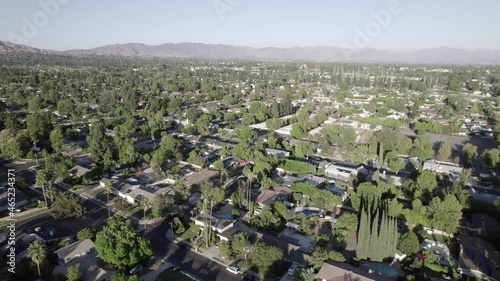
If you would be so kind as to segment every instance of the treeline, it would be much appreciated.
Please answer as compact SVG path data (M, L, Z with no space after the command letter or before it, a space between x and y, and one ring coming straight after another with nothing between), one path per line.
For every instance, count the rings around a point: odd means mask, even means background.
M447 134L458 133L462 130L461 129L457 124L453 124L453 123L446 125L441 124L431 121L426 121L422 122L417 122L414 126L414 131L419 132L425 132L441 134Z
M402 123L398 120L390 118L385 119L372 117L366 118L357 117L351 119L354 120L364 123L375 125L380 125L385 127L394 128L400 128L401 124Z
M327 190L318 188L306 183L295 183L290 187L295 193L299 193L314 205L319 207L338 206L342 204L340 197Z
M299 174L316 173L316 169L313 165L303 162L296 160L288 159L286 159L279 163L279 167L286 171L287 172Z

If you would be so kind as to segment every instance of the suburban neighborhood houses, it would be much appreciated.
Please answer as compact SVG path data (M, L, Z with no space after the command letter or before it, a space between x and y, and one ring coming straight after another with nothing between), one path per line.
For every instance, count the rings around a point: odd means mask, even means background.
M191 50L200 50L200 57L179 56L180 51L159 51L150 56L137 56L146 45L135 46L126 56L120 54L125 46L103 47L99 53L35 51L26 46L0 42L0 246L0 280L138 281L197 280L367 281L408 280L500 280L500 68L494 65L409 64L294 60L239 59L204 57L222 46L190 45Z

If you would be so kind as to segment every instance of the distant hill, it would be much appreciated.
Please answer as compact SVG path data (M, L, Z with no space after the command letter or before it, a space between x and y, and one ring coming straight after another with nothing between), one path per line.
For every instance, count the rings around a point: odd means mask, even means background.
M269 47L263 48L214 44L192 43L169 43L158 45L149 45L138 43L129 43L127 44L116 44L103 46L91 49L81 49L58 52L69 55L95 55L137 57L156 57L169 58L173 57L186 58L215 59L231 59L277 61L304 61L337 62L386 63L440 64L468 64L491 65L500 65L500 50L468 50L449 48L445 47L412 51L394 51L370 49L357 49L353 50L336 47L302 47L280 48ZM23 52L44 53L55 52L0 41L0 52Z
M15 44L7 41L0 41L0 53L3 53L8 52L6 53L23 52L36 53L45 54L53 52L53 51L34 48L29 46L19 44Z

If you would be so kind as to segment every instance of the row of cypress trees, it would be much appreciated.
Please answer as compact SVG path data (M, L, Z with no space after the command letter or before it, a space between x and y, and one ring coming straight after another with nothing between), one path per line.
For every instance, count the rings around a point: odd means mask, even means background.
M394 257L395 252L398 239L397 234L397 223L395 218L390 217L384 212L380 213L380 209L377 209L376 214L372 215L369 211L370 208L362 208L360 212L360 216L358 234L358 238L356 251L358 258L369 258L374 261L381 261L386 258Z

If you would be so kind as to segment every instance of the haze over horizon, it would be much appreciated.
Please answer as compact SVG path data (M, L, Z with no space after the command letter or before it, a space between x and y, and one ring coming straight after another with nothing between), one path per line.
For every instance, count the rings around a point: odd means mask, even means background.
M47 0L23 2L9 0L2 3L9 8L0 10L0 40L18 43L38 48L58 50L85 49L114 44L137 43L156 45L167 43L194 42L254 47L258 48L267 47L335 46L342 47L350 46L383 50L414 50L447 47L470 50L483 49L500 49L500 38L488 34L492 26L500 26L500 20L495 13L500 7L500 2L491 0L477 1L455 1L447 0L436 3L431 1L391 0L359 1L352 3L345 1L319 1L311 5L302 1L275 1L268 3L262 0L251 1L239 0L210 0L194 3L177 0L167 1L149 1L145 3L130 0L120 1L97 1ZM375 22L380 27L367 36L360 46L357 41L360 31L365 33L370 24ZM33 23L34 32L26 33L26 26ZM389 19L384 18L381 11L390 13ZM53 8L47 10L44 3L51 3ZM391 14L390 4L398 8ZM377 15L382 15L382 19L376 19Z

